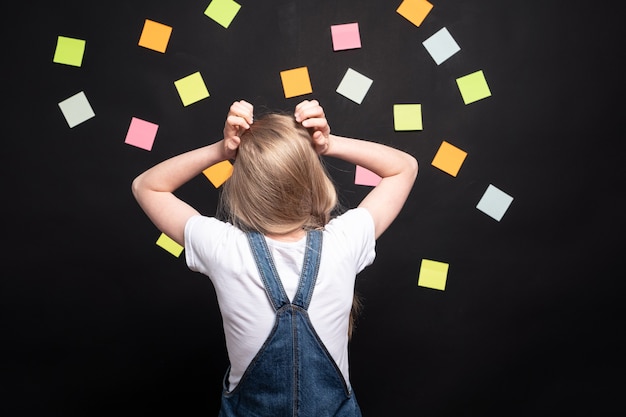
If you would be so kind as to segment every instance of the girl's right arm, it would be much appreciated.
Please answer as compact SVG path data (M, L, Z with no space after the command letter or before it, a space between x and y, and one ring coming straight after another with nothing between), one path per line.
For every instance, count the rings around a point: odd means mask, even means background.
M367 209L373 217L375 226L375 237L378 238L390 225L396 218L406 201L416 179L418 168L418 162L412 155L389 146L374 142L334 135L330 133L330 129L322 108L316 100L301 102L296 108L295 117L302 125L313 130L312 139L314 145L320 154L341 159L367 169L381 177L379 184L371 190L358 206Z

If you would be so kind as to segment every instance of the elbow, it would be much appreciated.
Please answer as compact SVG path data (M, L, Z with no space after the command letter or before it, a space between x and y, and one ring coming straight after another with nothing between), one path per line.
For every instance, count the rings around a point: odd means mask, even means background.
M407 159L408 169L407 167L408 172L410 172L412 178L415 180L417 176L419 168L419 166L418 162L416 158L409 154L407 154Z
M137 199L140 192L141 186L141 175L135 177L132 182L131 185L131 191L136 200Z

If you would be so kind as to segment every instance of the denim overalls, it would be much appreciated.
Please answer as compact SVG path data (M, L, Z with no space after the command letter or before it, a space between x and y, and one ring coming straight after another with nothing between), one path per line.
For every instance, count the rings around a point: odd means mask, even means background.
M347 385L339 369L312 327L307 311L312 296L319 267L322 239L321 230L307 232L306 249L298 289L291 304L280 281L264 236L257 232L248 232L247 236L269 298L276 312L276 321L270 334L244 373L239 383L232 392L228 391L228 371L225 376L219 417L253 417L257 416L280 417L323 417L327 416L348 417L360 417L361 413L354 394Z

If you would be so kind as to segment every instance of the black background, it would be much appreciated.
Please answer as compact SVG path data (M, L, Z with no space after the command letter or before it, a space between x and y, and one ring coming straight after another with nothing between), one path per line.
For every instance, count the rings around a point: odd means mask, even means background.
M302 98L321 100L335 133L383 142L408 151L420 161L420 172L413 191L397 222L378 240L376 262L359 275L358 289L366 301L351 347L351 380L365 416L491 416L618 415L624 390L623 249L624 214L623 84L620 65L624 36L617 6L579 1L540 2L484 0L433 1L434 7L419 28L395 12L401 1L240 1L241 9L227 30L203 14L209 1L116 1L107 3L25 1L5 15L2 177L3 187L3 275L0 281L0 413L4 416L191 415L216 415L226 358L220 317L210 281L155 244L160 234L142 213L130 193L130 180L144 169L172 155L218 140L230 102L244 98L262 109L291 110ZM357 204L370 188L353 184L354 166L327 159L345 207ZM462 49L438 67L420 42L445 26ZM214 213L218 192L202 175L180 189L180 195L209 215ZM174 27L166 53L162 54L136 45L146 18ZM465 106L454 79L483 69L493 96ZM429 164L443 139L469 153L456 179ZM83 90L97 116L69 129L57 103ZM394 103L422 103L424 130L395 133L391 108ZM307 65L314 93L285 100L278 72ZM348 66L374 80L361 105L334 92ZM123 143L132 116L159 124L156 142L150 152ZM445 292L416 286L421 258L450 263ZM211 96L184 108L172 82L200 70ZM490 183L515 198L499 223L475 208ZM87 40L81 68L52 62L58 35ZM330 25L358 21L363 48L333 52Z

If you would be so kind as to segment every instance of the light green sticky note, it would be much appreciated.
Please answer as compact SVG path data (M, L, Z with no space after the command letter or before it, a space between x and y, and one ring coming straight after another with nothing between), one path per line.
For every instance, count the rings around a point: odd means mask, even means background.
M184 248L169 237L162 232L156 242L156 244L170 253L176 257L179 257L182 252Z
M422 120L421 104L394 104L393 108L394 124L394 129L397 131L406 131L421 130L423 129Z
M425 259L422 259L418 280L418 285L424 287L440 290L445 290L446 283L449 264L442 262Z
M230 25L233 20L241 7L241 5L236 2L232 0L212 0L209 4L207 8L205 9L204 14L226 28Z
M465 104L469 104L487 97L491 96L491 92L485 78L483 71L480 70L456 79L457 84Z
M210 96L200 72L195 72L174 82L180 97L184 106L187 106Z
M61 36L58 36L54 55L53 62L72 66L81 67L86 44L85 40Z

